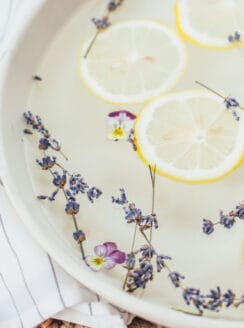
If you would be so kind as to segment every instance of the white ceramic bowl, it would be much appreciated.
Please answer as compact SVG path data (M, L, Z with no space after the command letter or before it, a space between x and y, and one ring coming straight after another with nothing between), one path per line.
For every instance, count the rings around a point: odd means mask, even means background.
M101 5L101 0L71 0L25 1L21 16L15 20L15 30L12 49L6 58L1 73L0 97L1 101L1 160L1 175L8 194L19 215L33 236L67 272L89 288L95 291L114 304L149 320L175 328L243 328L244 317L242 309L215 317L200 317L189 315L175 311L171 307L180 307L183 303L179 292L170 286L165 286L162 293L158 291L162 285L166 285L167 278L163 277L155 283L153 288L139 298L121 291L121 272L93 274L81 262L80 253L72 239L72 228L69 222L57 217L55 211L48 205L44 205L36 199L36 195L45 187L40 173L35 170L35 152L29 140L21 134L24 126L21 115L27 108L44 116L50 128L61 139L76 167L83 158L70 147L71 137L80 136L79 123L85 117L91 115L85 109L79 110L90 96L86 94L84 98L75 99L79 87L71 92L67 89L67 104L60 103L60 109L52 108L52 94L56 92L56 97L63 99L57 90L64 90L63 81L68 73L67 65L62 66L67 51L65 43L63 52L57 58L56 74L61 74L54 80L51 66L50 73L43 62L43 56L48 61L46 54L47 49L55 47L56 37L69 19L82 10L92 13L93 9ZM161 203L167 204L165 214L170 215L180 212L181 218L163 222L164 230L155 240L158 246L163 245L162 252L174 256L183 270L196 273L191 275L194 282L198 281L201 286L215 287L219 277L224 285L232 284L230 265L225 264L233 258L233 267L243 270L239 257L241 234L236 231L232 236L219 232L217 239L221 244L208 239L200 233L201 228L200 223L201 215L194 221L193 217L199 212L199 197L202 197L201 211L209 206L212 210L206 211L206 215L214 215L221 204L229 208L237 201L242 189L240 183L243 168L222 182L208 186L187 186L166 180L163 187L159 186L159 195L162 191ZM110 178L105 162L100 165L104 169L100 171L89 162L82 165L82 172L102 184L107 182L113 193L125 182L133 196L137 196L137 190L147 186L147 190L136 201L149 206L150 184L144 173L146 169L140 161L132 171L133 181L128 180L128 166L135 158L126 160L125 169L115 170ZM124 248L128 238L129 228L117 218L123 214L117 212L116 219L103 224L104 214L95 216L93 210L85 207L82 213L85 225L88 230L88 246L92 247L97 242L116 238ZM73 123L78 134L70 130L69 115L64 111L67 106L71 116L77 114ZM44 79L38 86L31 77L40 71ZM205 270L206 265L215 265L215 258L219 264L220 270ZM103 213L104 207L100 202L97 206L98 213ZM86 156L90 154L85 144L80 141ZM184 224L188 215L192 216L189 227ZM103 156L100 149L94 149L99 159ZM233 243L238 249L234 255L228 249L233 249ZM88 211L93 217L92 223L86 218ZM51 104L43 102L47 97L49 91ZM114 182L116 174L121 173L121 178ZM234 287L239 287L240 280L234 281ZM88 21L80 23L80 30L86 25ZM216 195L216 208L211 200ZM218 273L226 267L223 277ZM74 70L75 79L79 79L76 71ZM56 84L52 81L60 81L60 86ZM234 196L230 190L237 190ZM78 142L74 141L75 147L79 146ZM96 155L91 161L96 162ZM225 198L229 199L222 204ZM191 207L187 206L191 201Z

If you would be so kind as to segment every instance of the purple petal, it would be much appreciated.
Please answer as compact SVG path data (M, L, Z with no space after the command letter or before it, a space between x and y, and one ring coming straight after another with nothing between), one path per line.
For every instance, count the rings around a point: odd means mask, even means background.
M107 256L107 249L106 245L102 244L104 245L99 245L94 247L94 253L99 257L103 257Z
M118 250L115 251L111 254L109 256L116 264L120 264L125 262L126 256L126 254L125 253Z
M134 114L126 110L118 110L120 111L115 111L108 114L109 117L117 117L121 115L121 114L125 114L126 116L127 117L132 120L133 120L137 117Z
M103 242L103 246L106 248L106 252L104 256L110 256L111 253L117 250L117 246L116 243L112 242L105 242L104 244Z
M104 262L103 266L104 268L109 270L115 267L116 263L111 257L106 257L105 259L104 257Z

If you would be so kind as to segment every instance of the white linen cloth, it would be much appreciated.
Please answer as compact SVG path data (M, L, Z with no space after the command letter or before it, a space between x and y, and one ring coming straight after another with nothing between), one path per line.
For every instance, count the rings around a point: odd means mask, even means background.
M100 299L98 295L90 291L76 281L65 272L52 260L50 256L37 245L26 230L11 204L5 192L4 187L0 184L0 254L1 258L0 265L0 328L31 328L51 316L57 318L85 325L96 328L125 328L128 320L130 316L125 312L120 310Z
M96 328L125 328L130 316L126 312L121 311L105 301L100 299L100 297L83 286L76 281L66 273L52 260L50 256L37 245L19 219L6 194L3 185L0 183L0 255L1 259L0 264L0 328L32 328L47 318L52 317ZM24 0L0 0L0 65L6 54L11 51L11 38L14 33L12 27L16 21L16 17L21 18L21 7ZM41 0L32 0L41 2Z

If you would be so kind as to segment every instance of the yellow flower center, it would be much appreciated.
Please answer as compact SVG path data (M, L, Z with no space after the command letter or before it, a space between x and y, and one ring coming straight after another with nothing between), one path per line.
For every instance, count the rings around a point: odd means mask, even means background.
M123 137L124 135L124 130L120 127L116 128L113 132L113 136L116 137Z
M103 257L98 257L96 258L95 258L92 260L93 262L96 266L100 266L101 265L105 262Z

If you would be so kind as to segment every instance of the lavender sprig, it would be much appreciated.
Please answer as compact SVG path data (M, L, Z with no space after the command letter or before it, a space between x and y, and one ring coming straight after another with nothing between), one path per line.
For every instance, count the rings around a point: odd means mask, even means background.
M138 268L133 268L135 269L131 270L128 276L127 283L126 282L127 291L133 293L136 289L141 288L145 289L148 282L152 280L153 280L153 265L152 265L150 260L145 260L140 263Z
M231 229L234 225L238 219L243 220L244 220L244 202L240 202L235 208L236 209L231 211L227 214L223 214L225 213L221 210L219 216L219 221L214 222L208 219L204 218L203 220L202 229L205 234L209 235L213 233L214 232L214 228L216 225L220 225L227 229Z
M60 144L55 138L51 138L51 136L48 130L43 123L41 118L37 115L35 116L30 112L32 111L28 111L22 114L26 123L29 126L35 131L39 133L40 133L41 137L40 136L38 147L40 150L44 150L51 149L55 151L60 152L67 161L67 157L62 153ZM27 134L34 134L32 133L34 132L29 129L24 129L24 133Z
M146 288L147 284L153 279L153 275L154 267L151 260L155 259L156 263L157 270L160 271L164 268L168 268L164 260L170 260L171 257L160 254L158 254L153 246L152 246L150 238L146 235L146 231L152 228L157 229L158 227L158 222L155 214L143 215L142 210L137 208L135 204L129 202L126 194L124 189L120 188L120 197L112 197L112 202L122 207L124 214L124 218L127 223L135 225L135 231L139 231L145 239L147 244L141 246L138 250L134 250L134 237L133 240L133 246L130 253L128 254L126 259L125 266L128 270L123 287L125 289L129 292L133 292L139 288ZM154 205L151 207L154 208ZM154 195L153 198L154 201Z
M196 307L201 316L205 310L207 310L215 312L219 312L223 306L228 307L233 306L237 308L244 303L244 295L242 295L240 299L236 298L235 292L234 294L229 288L226 292L222 292L220 287L216 287L216 289L210 289L209 294L202 294L200 289L190 288L185 288L183 292L183 297L187 305L192 305Z
M154 227L156 230L158 227L158 221L155 213L151 214L145 215L142 214L142 210L136 207L137 206L133 203L129 203L129 202L125 193L125 191L122 187L119 192L121 192L120 197L116 198L112 196L112 203L114 203L122 206L124 213L124 217L127 223L136 223L140 230L142 231L152 228L150 227Z
M110 15L115 11L123 4L124 0L113 0L108 2L106 10L106 14L101 18L97 18L93 17L91 20L95 26L97 31L96 32L96 33L92 39L84 55L85 60L86 59L93 46L96 41L97 38L100 33L101 32L105 30L109 27L110 27L112 23L110 21Z
M43 170L47 170L53 167L56 163L56 157L52 156L53 157L47 156L45 157L44 157L40 160L37 159L36 161L42 169Z
M225 106L227 110L231 110L232 112L232 114L236 121L239 121L240 119L240 117L236 111L235 108L240 108L238 109L244 110L244 109L235 98L230 97L226 97L223 95L202 83L198 81L195 81L195 83L203 87L213 93L222 98L224 101Z
M127 140L132 146L134 151L138 150L137 149L136 143L135 140L135 136L134 129L131 129L128 136Z
M183 299L187 305L192 306L197 310L197 313L192 313L177 309L177 311L198 315L202 315L205 310L216 312L218 312L224 307L228 307L232 306L236 308L243 304L244 304L244 294L239 299L234 292L230 289L224 292L218 286L214 289L210 289L208 293L203 293L200 288L195 288L184 285L185 276L174 270L173 271L167 263L173 259L171 257L163 254L159 254L155 248L144 230L140 228L141 217L143 217L142 210L137 208L135 204L129 202L124 189L120 188L120 198L112 197L112 202L122 207L124 214L125 221L128 223L134 223L145 240L146 244L135 250L127 254L124 268L128 269L126 282L124 285L127 291L131 293L135 291L139 288L145 289L150 281L152 281L155 273L168 272L168 277L173 286L181 291ZM239 218L244 219L244 204L239 204L236 208L235 212ZM209 234L213 227L210 220L205 220L205 230ZM222 212L222 224L227 227L231 227L231 224L225 217Z
M26 124L32 128L32 130L28 129L23 130L25 134L32 135L34 131L40 134L40 138L38 144L38 148L42 151L44 156L36 161L38 165L41 169L50 173L52 178L52 183L55 188L51 195L40 195L36 198L43 200L55 201L58 194L61 190L66 201L64 209L66 214L72 217L75 230L73 234L73 238L79 245L83 259L86 263L86 258L83 246L83 242L86 240L86 236L83 230L78 227L77 218L80 208L80 204L78 203L77 198L80 194L85 194L90 202L94 204L94 200L99 198L102 194L101 190L94 186L91 188L80 174L71 174L57 161L57 157L48 155L46 151L54 151L61 152L61 147L58 141L52 138L49 132L38 115L35 116L29 111L23 114Z

